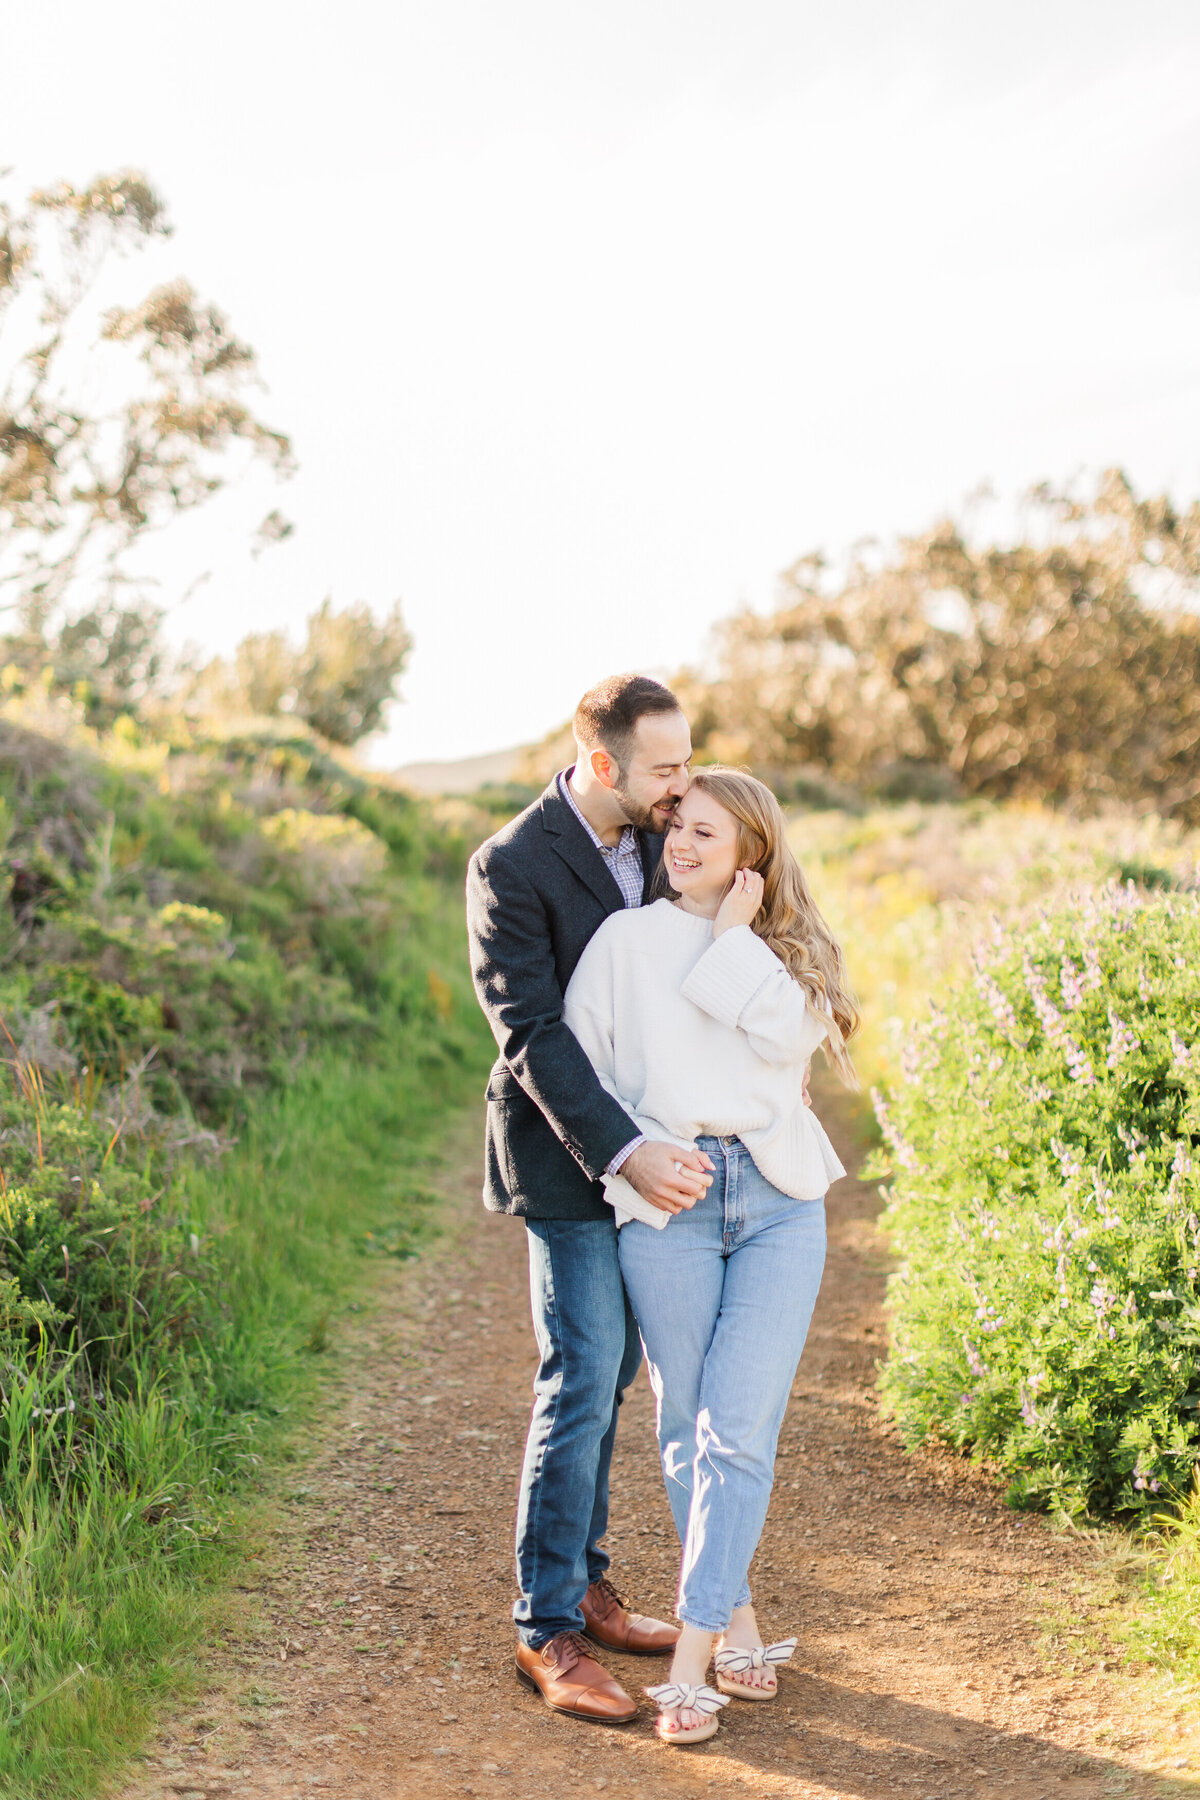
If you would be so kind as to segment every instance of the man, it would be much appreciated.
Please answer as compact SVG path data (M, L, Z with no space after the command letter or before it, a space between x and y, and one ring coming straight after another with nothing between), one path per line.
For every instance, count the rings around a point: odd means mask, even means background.
M468 868L467 907L475 988L500 1050L487 1090L485 1206L525 1219L534 1327L540 1358L519 1494L516 1537L518 1677L557 1711L614 1724L634 1718L636 1704L590 1654L583 1637L613 1649L654 1655L671 1650L678 1634L671 1625L629 1612L606 1577L610 1559L599 1546L607 1528L609 1470L620 1399L640 1363L640 1344L619 1271L616 1227L599 1177L619 1170L648 1201L672 1213L693 1205L711 1183L707 1156L643 1138L622 1106L606 1092L561 1017L563 993L589 939L610 913L645 901L667 823L687 787L691 747L688 723L671 691L649 678L620 675L586 693L575 714L576 765L554 778L540 799L480 848Z

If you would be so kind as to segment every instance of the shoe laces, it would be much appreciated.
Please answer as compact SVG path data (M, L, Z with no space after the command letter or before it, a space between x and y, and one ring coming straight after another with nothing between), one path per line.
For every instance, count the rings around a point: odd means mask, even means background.
M543 1647L542 1661L565 1672L574 1667L580 1659L588 1654L586 1643L580 1634L572 1632L560 1634ZM545 1652L555 1647L555 1654L552 1660L548 1659Z
M607 1604L603 1607L602 1611L605 1616L615 1605L620 1611L625 1611L625 1603L612 1583L606 1576L592 1584L593 1592L599 1594Z

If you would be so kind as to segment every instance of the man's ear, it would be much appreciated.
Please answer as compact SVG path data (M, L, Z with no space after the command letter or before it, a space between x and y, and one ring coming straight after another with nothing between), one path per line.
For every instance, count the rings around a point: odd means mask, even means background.
M611 791L615 786L619 773L617 765L607 750L600 745L589 752L588 761L593 774L600 784Z

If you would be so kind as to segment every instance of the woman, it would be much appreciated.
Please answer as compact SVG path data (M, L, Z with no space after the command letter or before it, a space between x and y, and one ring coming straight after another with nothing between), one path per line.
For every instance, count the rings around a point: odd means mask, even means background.
M790 1658L796 1640L762 1646L747 1578L770 1498L778 1433L818 1292L825 1254L824 1194L844 1170L806 1100L808 1059L820 1044L849 1085L856 1084L845 1046L859 1023L840 954L787 844L780 806L765 785L740 771L715 767L698 770L668 829L655 903L612 914L588 945L566 992L564 1016L601 1078L649 1137L701 1149L710 1159L714 1177L703 1199L672 1217L643 1200L621 1177L606 1178L606 1196L617 1211L622 1272L639 1323L658 1410L658 1436L667 1491L683 1548L677 1611L683 1625L668 1683L646 1690L659 1707L658 1733L670 1744L696 1743L714 1735L717 1711L732 1696L768 1701L776 1691L774 1667ZM719 1692L705 1682L714 1653Z

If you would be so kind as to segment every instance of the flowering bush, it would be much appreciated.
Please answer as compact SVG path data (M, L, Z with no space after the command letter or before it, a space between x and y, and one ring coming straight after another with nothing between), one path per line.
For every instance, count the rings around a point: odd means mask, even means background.
M896 1091L875 1101L893 1178L885 1218L904 1261L890 1288L894 1348L884 1377L885 1396L911 1440L935 1435L992 1460L1011 1475L1013 1503L1077 1513L1139 1508L1186 1487L1200 1452L1200 900L1195 892L1154 895L1115 885L1051 907L1036 924L1010 935L998 923L972 956L968 976L910 1035Z

